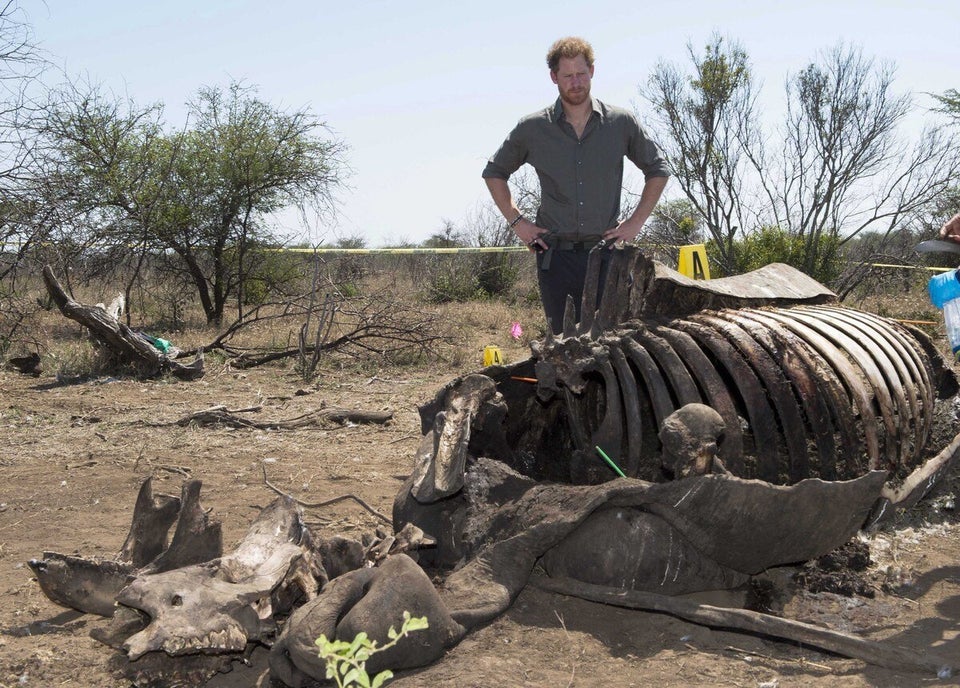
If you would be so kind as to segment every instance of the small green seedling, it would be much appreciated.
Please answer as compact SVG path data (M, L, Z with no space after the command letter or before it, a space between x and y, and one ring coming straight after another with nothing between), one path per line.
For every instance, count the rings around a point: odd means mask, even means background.
M393 677L393 671L384 670L371 679L365 669L366 662L372 655L385 650L397 644L401 638L405 637L411 632L428 628L428 619L424 617L412 617L408 611L403 611L403 624L398 632L392 625L388 631L389 642L378 648L376 641L370 640L365 632L358 633L352 641L335 640L329 641L324 634L315 641L319 649L319 657L326 661L326 678L335 680L339 688L358 686L362 688L379 688L386 681Z

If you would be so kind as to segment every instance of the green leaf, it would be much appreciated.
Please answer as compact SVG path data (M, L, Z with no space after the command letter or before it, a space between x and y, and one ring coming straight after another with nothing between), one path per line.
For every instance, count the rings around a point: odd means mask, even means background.
M349 647L349 656L354 656L360 647L368 644L368 637L366 632L360 631L355 637Z
M408 632L427 629L429 627L428 618L424 616L422 617L412 617L407 620L404 625L404 630Z
M356 684L365 685L361 678L366 678L366 673L363 671L362 675L360 670L356 668L351 668L349 672L344 673L343 680L343 684L348 686L351 685ZM369 685L369 680L365 682Z
M380 688L384 682L392 678L393 678L393 672L390 670L384 670L375 676L371 685L371 688Z

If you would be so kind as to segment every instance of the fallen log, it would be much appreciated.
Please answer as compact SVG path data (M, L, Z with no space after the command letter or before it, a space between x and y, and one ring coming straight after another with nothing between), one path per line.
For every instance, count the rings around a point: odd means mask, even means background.
M171 424L183 427L192 425L209 426L223 426L233 428L247 428L268 430L277 429L294 429L328 423L343 425L350 423L370 423L383 424L392 419L392 411L368 411L335 407L317 409L287 420L275 420L257 421L238 415L243 411L259 411L259 407L235 411L231 411L221 404L210 408L188 414Z
M116 357L118 363L133 365L143 377L152 377L168 371L177 378L188 381L201 378L204 374L202 353L190 364L179 363L156 348L147 336L127 326L98 305L90 306L81 304L69 296L57 280L48 264L43 269L43 278L51 298L64 316L79 323L88 329L96 342Z

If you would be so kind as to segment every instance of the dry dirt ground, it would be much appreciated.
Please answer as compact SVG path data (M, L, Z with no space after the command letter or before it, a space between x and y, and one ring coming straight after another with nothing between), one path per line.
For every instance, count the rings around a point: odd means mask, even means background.
M240 372L212 363L204 380L190 383L99 378L70 383L46 374L37 379L0 371L0 670L0 686L60 686L114 688L125 685L106 670L111 650L87 636L104 619L64 611L44 597L25 562L46 550L108 556L120 550L138 487L146 476L156 476L155 490L177 494L186 476L203 480L202 502L224 526L224 544L230 548L274 495L263 483L261 467L266 467L271 483L309 503L353 493L385 514L411 465L419 437L417 407L450 378L479 363L479 351L458 370L450 366L357 373L326 374L302 396L295 393L305 386L294 373L273 367ZM704 628L666 616L614 608L526 588L508 613L472 634L435 665L399 676L389 685L494 687L527 686L893 686L960 685L956 679L893 672L773 639ZM960 523L951 498L960 492L960 479L955 471L935 502L870 540L874 563L867 575L876 597L844 598L829 594L795 595L786 608L787 615L921 651L933 649L960 662ZM160 425L219 403L234 409L263 404L258 419L286 419L324 404L394 412L389 425L266 431ZM374 517L347 501L329 509L307 509L307 519L324 535L359 536L378 525ZM215 678L211 686L253 687L264 666L262 653L256 653L251 668L235 663L235 671ZM507 355L524 356L519 346Z

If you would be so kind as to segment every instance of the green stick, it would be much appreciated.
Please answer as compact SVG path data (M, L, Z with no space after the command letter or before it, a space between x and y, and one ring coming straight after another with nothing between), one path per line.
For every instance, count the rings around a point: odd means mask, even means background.
M599 446L595 446L595 449L608 465L621 477L627 477L619 467Z

